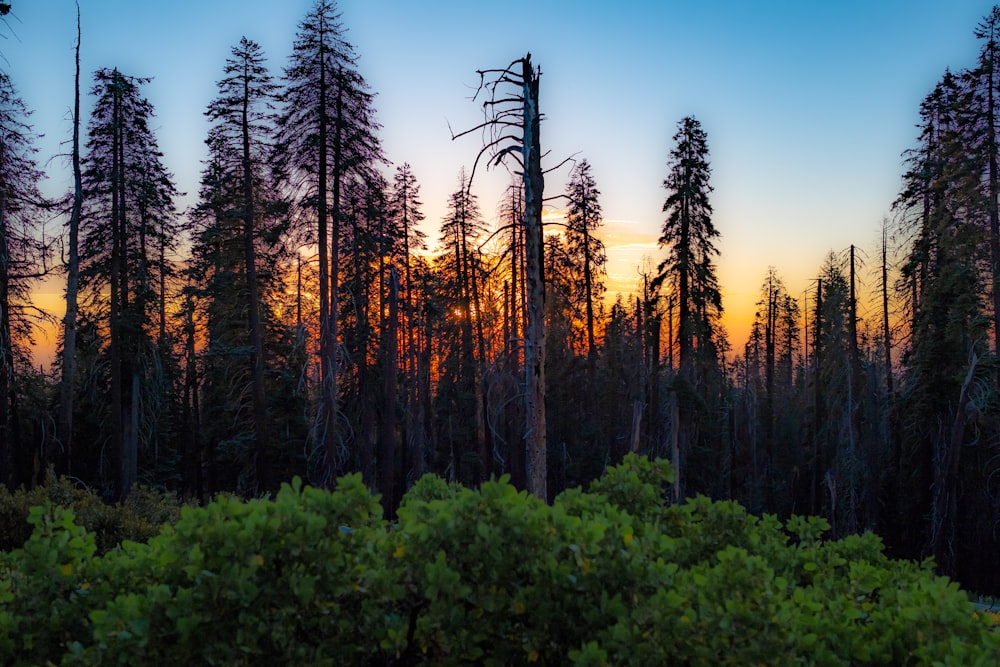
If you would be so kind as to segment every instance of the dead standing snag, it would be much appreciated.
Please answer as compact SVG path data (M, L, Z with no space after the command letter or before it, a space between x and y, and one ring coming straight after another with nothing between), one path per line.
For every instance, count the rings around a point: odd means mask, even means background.
M522 177L524 192L524 207L522 221L525 237L527 304L527 323L525 331L525 427L526 475L529 492L542 499L547 499L546 430L544 395L544 370L545 348L542 208L544 177L541 167L539 93L540 69L532 67L530 53L501 69L479 70L480 84L473 99L483 96L484 122L452 137L458 138L479 130L483 136L483 145L476 157L469 179L469 188L480 161L485 155L488 169L503 164L509 168L511 159L517 166L513 171Z

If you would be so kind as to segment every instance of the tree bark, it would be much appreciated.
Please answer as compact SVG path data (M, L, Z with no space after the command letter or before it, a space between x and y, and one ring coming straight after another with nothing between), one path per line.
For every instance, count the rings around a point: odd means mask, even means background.
M525 393L526 427L525 435L528 491L542 500L547 500L547 461L545 395L545 349L543 251L542 206L544 181L540 161L541 155L539 134L540 124L538 75L531 65L530 53L522 60L523 94L523 136L522 147L525 194L523 222L525 234L528 319L525 340L525 361L526 389Z
M329 210L328 193L328 138L327 95L328 85L325 59L323 55L324 35L320 33L320 71L319 90L318 193L317 215L318 221L319 278L320 376L319 434L326 460L325 481L332 488L336 456L336 339L330 313L331 304L330 293L331 276L329 248L328 217Z
M8 210L7 187L0 187L0 444L0 462L4 468L0 481L12 489L25 482L28 472L23 464L24 457L16 430L14 364L9 306L9 267ZM0 136L0 174L6 167L6 148Z
M117 494L120 500L128 493L123 483L127 475L124 469L124 429L122 392L123 388L122 337L122 309L121 290L123 262L123 231L120 224L121 209L124 205L121 195L121 166L120 162L122 135L119 83L116 69L112 83L115 88L113 93L112 182L112 250L110 272L110 306L109 339L112 440L112 468L117 474Z
M61 361L61 371L58 434L58 438L63 450L58 468L66 475L71 475L73 470L73 424L76 342L79 281L79 230L83 197L80 158L80 54L81 36L79 3L77 1L77 41L75 51L75 72L72 144L72 164L74 183L73 203L68 232L68 252L66 302L66 311L63 321L63 351Z
M342 128L343 100L343 71L338 71L334 121L334 149L332 170L333 178L329 283L329 291L328 378L324 383L324 397L329 413L330 434L325 438L325 450L328 475L327 483L332 488L336 475L340 472L337 453L336 422L336 402L338 389L337 374L338 370L339 308L339 290L340 240L343 134ZM324 246L320 252L328 251Z
M256 481L259 493L268 490L270 482L267 457L266 408L264 382L264 348L259 306L260 301L257 280L255 241L255 212L249 120L250 104L250 63L245 61L244 68L242 109L241 114L242 142L244 246L247 292L248 320L251 348L250 362L252 377L252 403L254 434L254 460Z
M387 516L394 516L399 503L396 478L399 446L398 442L396 413L398 401L398 352L399 282L395 267L389 267L388 324L383 333L383 405L380 426L379 446L380 490L382 497L382 504Z

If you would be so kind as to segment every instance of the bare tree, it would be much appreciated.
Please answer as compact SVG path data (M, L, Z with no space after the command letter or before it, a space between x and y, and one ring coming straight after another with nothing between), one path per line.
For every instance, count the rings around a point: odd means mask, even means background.
M71 216L69 221L66 302L66 310L63 322L63 353L61 366L60 403L58 437L64 450L63 455L65 461L64 472L72 474L73 391L74 387L79 280L79 230L83 197L82 178L80 162L80 49L81 39L79 2L77 4L77 41L75 51L75 74L72 155L72 164L74 180L74 192Z
M469 179L470 186L480 160L486 155L488 167L515 163L517 172L521 174L524 190L523 224L526 259L527 321L524 340L525 350L525 415L526 476L529 492L542 499L547 499L546 428L544 397L544 369L545 351L543 249L542 211L544 176L541 168L539 92L540 69L533 66L529 52L525 57L512 61L506 68L479 70L480 85L473 99L483 97L484 122L452 137L457 138L479 130L484 136L483 146L478 154Z

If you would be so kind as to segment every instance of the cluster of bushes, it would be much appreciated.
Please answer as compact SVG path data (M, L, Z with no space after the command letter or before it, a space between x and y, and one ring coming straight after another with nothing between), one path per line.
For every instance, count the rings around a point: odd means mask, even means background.
M50 475L44 484L29 490L21 489L11 491L0 484L0 551L10 551L25 544L31 535L33 528L28 519L30 508L40 506L57 506L70 509L75 517L75 522L94 535L98 553L103 554L126 540L144 542L158 533L165 524L174 523L179 519L181 505L175 494L140 486L135 486L124 503L107 504L95 490L74 486L67 478Z
M670 466L632 457L584 491L568 491L549 507L500 480L471 491L427 476L408 493L394 523L383 520L380 505L355 475L341 479L334 493L287 484L273 501L223 498L203 508L182 508L179 521L145 543L127 542L99 557L93 535L76 524L70 511L50 506L31 510L32 535L22 548L0 555L0 657L11 664L257 664L710 665L999 664L1000 642L955 584L933 575L927 566L887 559L874 535L823 542L824 521L797 517L783 525L773 517L753 518L736 504L696 499L674 507L663 502Z

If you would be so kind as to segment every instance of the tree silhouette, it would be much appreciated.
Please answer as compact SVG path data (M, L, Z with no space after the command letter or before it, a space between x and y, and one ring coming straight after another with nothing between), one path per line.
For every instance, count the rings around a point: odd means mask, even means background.
M152 387L149 372L155 366L152 342L153 324L159 312L156 286L167 267L158 258L175 245L179 227L172 202L177 194L150 126L154 109L139 91L149 79L127 76L115 69L97 71L94 92L99 98L88 127L87 155L83 165L83 237L81 241L81 289L91 294L92 303L102 309L104 289L108 289L107 310L111 439L111 468L117 472L114 487L117 496L127 495L139 472L140 445L157 437L156 426L143 430L146 424L155 423L159 416L154 412L148 421L142 410L152 407L157 390ZM89 317L105 317L104 313L92 312Z
M721 295L715 272L714 257L719 253L713 242L719 235L711 220L712 208L709 202L711 169L708 160L707 136L698 120L689 116L680 121L668 164L669 173L663 184L669 193L662 210L667 214L659 241L660 246L666 248L667 256L660 264L652 285L668 284L675 295L678 313L677 345L679 354L678 392L679 400L680 436L685 443L681 448L690 447L697 439L694 395L715 367L718 351L714 340L717 321L722 311ZM680 479L684 454L682 450L680 460L674 462Z
M317 419L317 436L325 457L324 483L331 484L342 467L338 446L337 419L337 351L339 343L339 300L345 191L351 181L368 179L375 164L383 160L377 136L378 126L374 119L373 96L358 70L353 46L347 40L336 2L317 0L297 31L281 95L282 108L277 120L276 163L297 196L299 205L315 214L315 232L309 235L319 247L319 321L320 395Z
M571 259L573 271L574 301L582 302L585 316L585 329L588 360L592 366L597 356L597 345L595 332L596 316L599 312L604 291L603 274L607 259L603 242L594 235L602 224L602 213L599 199L600 195L588 161L584 159L579 162L571 173L566 190L568 205L565 235L568 255Z
M545 405L545 289L544 280L542 212L544 179L541 163L539 92L540 69L533 67L530 54L514 61L505 68L479 71L481 83L475 97L485 94L483 104L486 120L478 126L463 132L453 138L478 130L488 129L488 138L479 153L470 176L471 181L481 156L488 155L488 165L498 165L513 159L522 175L524 191L522 224L524 232L527 321L524 339L525 359L525 410L526 476L529 492L543 499L547 498L547 459ZM511 86L515 92L508 94Z
M19 416L19 400L22 390L18 385L18 369L29 364L29 352L26 346L31 345L33 324L40 313L32 305L32 288L37 279L44 275L50 250L40 242L37 233L45 222L47 204L36 186L43 176L35 160L34 135L28 120L29 113L6 73L0 71L0 444L0 465L4 470L0 479L11 487L33 483L31 450L22 435Z
M268 440L264 374L266 365L260 309L256 243L259 232L256 219L258 215L257 202L259 183L255 175L269 155L269 138L271 130L272 103L276 88L264 63L264 55L259 45L244 36L226 61L223 79L217 83L219 95L209 106L206 115L212 123L209 139L223 161L223 168L239 176L241 192L238 208L243 224L242 236L244 257L246 298L245 303L249 330L252 406L254 430L254 464L258 488L264 490L270 487L269 463L266 458Z

